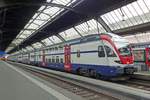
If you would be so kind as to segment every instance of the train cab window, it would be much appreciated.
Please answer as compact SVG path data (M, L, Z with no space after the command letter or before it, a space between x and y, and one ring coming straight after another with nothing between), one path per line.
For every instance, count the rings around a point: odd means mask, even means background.
M101 57L105 57L105 54L103 46L98 46L98 56Z
M114 51L109 47L108 46L104 46L106 51L107 57L116 57L116 55Z
M77 57L80 57L80 50L77 50Z

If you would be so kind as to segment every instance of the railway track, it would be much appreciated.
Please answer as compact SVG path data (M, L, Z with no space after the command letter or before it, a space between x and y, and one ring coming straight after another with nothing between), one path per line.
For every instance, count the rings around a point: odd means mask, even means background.
M37 76L38 77L46 81L54 84L57 85L57 86L67 90L77 95L78 95L87 100L120 100L116 97L114 97L110 95L95 91L82 86L76 84L71 82L64 78L60 77L57 76L46 72L40 71L36 69L29 68L21 66L17 66L19 65L16 66L24 70L25 70L25 71Z
M138 100L140 97L140 100L150 100L149 93L150 95L150 88L149 81L139 79L131 78L130 80L122 81L112 81L102 82L104 84L108 84L106 85L100 85L101 83L100 81L96 80L95 80L88 82L86 77L84 82L83 80L77 79L78 76L74 76L67 74L65 75L64 73L60 72L57 73L56 71L48 70L37 67L35 67L28 65L18 63L8 62L9 63L30 73L48 82L55 84L55 85L73 93L87 100ZM93 83L94 81L99 83ZM82 76L81 79L84 79ZM90 80L92 79L87 79ZM108 85L109 83L109 87Z
M125 81L117 82L116 81L117 84L126 85L127 86L136 88L144 90L150 91L150 81L149 81L142 79L138 79L132 78L130 79Z

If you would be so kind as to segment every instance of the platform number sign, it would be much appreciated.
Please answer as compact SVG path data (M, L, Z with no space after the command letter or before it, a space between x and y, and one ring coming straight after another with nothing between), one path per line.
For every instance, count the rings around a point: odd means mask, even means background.
M66 71L70 72L71 70L71 48L68 44L67 46L66 44L64 52L65 53L64 58L65 62L64 66L65 70Z

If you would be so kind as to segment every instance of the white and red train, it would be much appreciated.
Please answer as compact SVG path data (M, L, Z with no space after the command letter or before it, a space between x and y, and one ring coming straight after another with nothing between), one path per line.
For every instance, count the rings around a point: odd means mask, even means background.
M132 74L136 71L133 65L133 57L128 41L121 37L112 33L106 33L104 34L96 34L90 35L80 38L68 41L64 43L61 43L57 44L47 47L32 51L28 52L11 55L7 58L10 60L24 63L29 64L41 66L45 68L47 68L64 71L70 72L78 74L85 74L89 76L96 76L115 77L123 75Z

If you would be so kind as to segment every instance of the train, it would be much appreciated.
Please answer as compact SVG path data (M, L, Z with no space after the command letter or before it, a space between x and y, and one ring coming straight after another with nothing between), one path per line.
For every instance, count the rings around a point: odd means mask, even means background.
M14 54L8 56L8 60L34 65L39 66L45 68L51 69L68 72L76 74L88 76L93 77L106 77L110 78L127 75L131 75L137 70L134 66L133 56L131 50L130 45L128 41L122 37L112 33L103 33L99 34L94 34L71 40L65 42L57 43L57 44L45 47L28 52L22 52Z
M134 48L132 49L134 58L134 65L137 67L138 71L148 71L150 68L150 48L148 47L145 48L145 47L141 48Z

